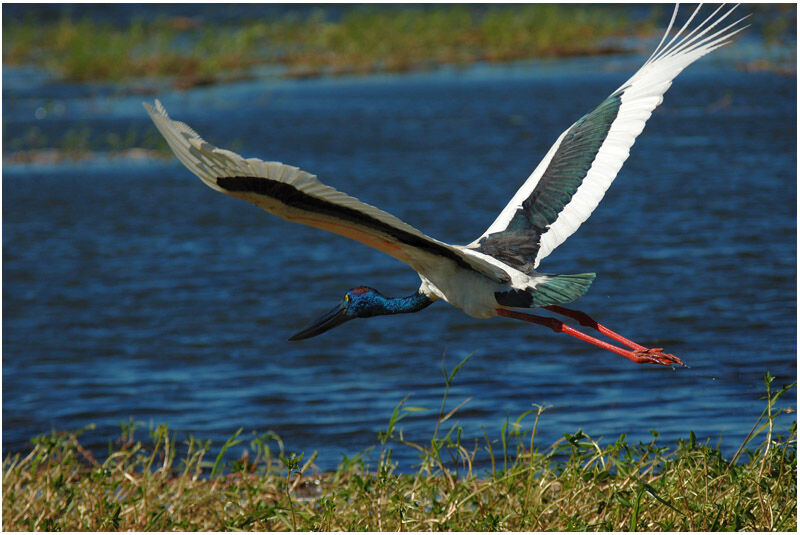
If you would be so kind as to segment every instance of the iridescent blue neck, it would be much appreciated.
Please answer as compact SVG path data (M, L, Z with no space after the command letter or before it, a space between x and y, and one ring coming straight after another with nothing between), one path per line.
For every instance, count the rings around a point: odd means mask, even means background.
M395 298L391 298L384 296L376 291L372 290L367 294L359 296L352 301L349 306L349 315L357 317L370 317L380 315L385 315L416 312L430 305L433 301L423 294L419 292L406 297Z
M417 292L409 296L397 298L388 298L380 296L385 314L412 313L420 311L434 302L421 292Z

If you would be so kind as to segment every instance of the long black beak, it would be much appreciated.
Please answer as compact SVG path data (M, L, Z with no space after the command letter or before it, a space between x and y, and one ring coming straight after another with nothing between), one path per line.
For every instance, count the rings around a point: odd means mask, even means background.
M353 318L347 315L347 310L343 303L341 303L319 318L309 326L292 336L287 340L292 341L302 340L313 337L323 333Z

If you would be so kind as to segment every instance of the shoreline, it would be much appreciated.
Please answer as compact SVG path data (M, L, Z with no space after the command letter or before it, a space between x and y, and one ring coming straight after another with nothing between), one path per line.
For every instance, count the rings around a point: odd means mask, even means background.
M447 433L438 426L453 415L441 412L430 442L408 443L396 424L416 409L398 404L375 446L350 458L344 456L336 470L320 471L315 467L316 451L308 456L285 451L282 440L272 432L246 437L239 428L214 456L209 442L191 437L179 442L165 425L149 428L150 442L135 439L135 423L123 424L119 439L108 444L108 456L101 462L80 444L80 432L53 432L33 439L29 452L7 455L3 462L3 530L270 530L374 531L419 530L508 530L517 531L630 530L699 531L736 530L795 531L797 499L796 420L790 425L781 416L795 411L775 407L778 398L795 385L771 392L772 377L766 374L767 406L735 454L728 459L708 441L698 442L693 432L670 447L659 444L657 431L649 443L630 444L623 436L604 447L579 430L542 449L535 440L546 419L544 406L527 412L501 430L501 440L476 439L474 443L461 437L461 427L454 423ZM410 447L420 452L417 472L398 473L392 448ZM475 463L478 450L490 454L491 465L479 469ZM243 451L236 460L225 460L226 451ZM363 460L369 449L378 455L377 462Z

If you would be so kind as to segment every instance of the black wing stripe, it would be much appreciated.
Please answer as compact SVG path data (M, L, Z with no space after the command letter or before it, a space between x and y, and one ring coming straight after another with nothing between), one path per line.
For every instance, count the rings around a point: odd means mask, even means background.
M404 244L453 261L463 268L474 270L463 258L448 248L437 243L390 225L360 211L315 197L299 190L290 184L262 177L235 176L237 177L220 177L216 179L218 185L228 191L233 192L254 193L272 198L288 206L301 210L330 217L361 226L390 237Z

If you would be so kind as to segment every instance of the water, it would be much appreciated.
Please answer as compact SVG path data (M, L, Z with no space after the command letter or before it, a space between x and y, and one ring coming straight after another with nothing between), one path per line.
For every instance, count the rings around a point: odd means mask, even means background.
M336 303L349 287L367 283L388 295L406 295L418 286L418 278L407 266L355 242L284 221L205 187L175 160L96 160L53 165L3 165L3 452L22 451L33 434L97 424L82 440L101 453L127 419L166 424L181 437L191 433L220 444L237 429L277 432L292 452L320 450L317 465L324 470L374 444L396 404L408 394L411 405L425 407L399 424L408 440L424 440L432 433L443 390L442 359L450 369L466 355L475 354L458 375L447 408L469 399L456 418L467 438L498 437L501 425L537 404L551 405L539 424L542 446L580 428L595 438L647 440L656 428L665 444L690 432L735 451L764 407L762 377L768 369L780 384L796 380L796 80L769 73L741 73L724 60L707 59L680 75L632 150L632 155L591 220L541 264L543 272L598 272L592 290L575 305L630 338L678 354L691 368L678 370L640 365L543 328L506 319L476 320L441 302L415 315L356 320L313 340L289 343L287 337ZM455 243L468 243L488 226L563 129L605 97L639 66L642 57L626 55L388 76L302 81L260 80L158 95L173 116L187 122L212 142L248 155L284 161L318 174L323 181L389 211L435 237ZM34 124L45 132L58 132L80 123L99 133L150 128L140 98L97 87L55 84L31 72L4 70L4 138ZM409 471L416 459L415 450L397 445L394 457ZM58 110L36 121L37 108Z

